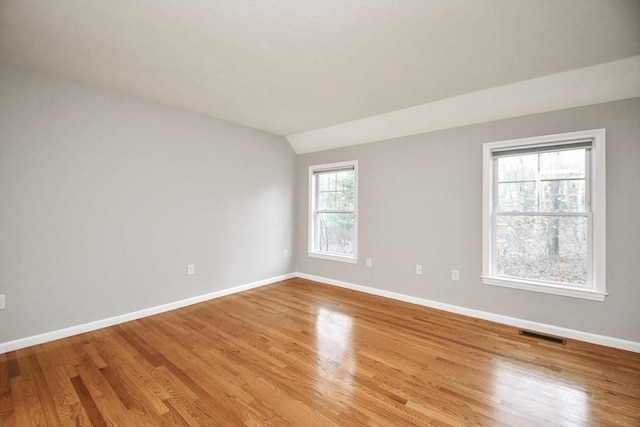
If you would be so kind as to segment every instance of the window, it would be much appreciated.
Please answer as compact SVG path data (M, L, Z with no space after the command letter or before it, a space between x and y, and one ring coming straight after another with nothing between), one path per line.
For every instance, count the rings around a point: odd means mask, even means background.
M313 166L309 168L310 195L309 242L309 256L354 263L357 261L357 161L346 162Z
M595 130L489 143L484 144L483 215L483 282L487 284L602 301L606 295L605 278L605 129Z

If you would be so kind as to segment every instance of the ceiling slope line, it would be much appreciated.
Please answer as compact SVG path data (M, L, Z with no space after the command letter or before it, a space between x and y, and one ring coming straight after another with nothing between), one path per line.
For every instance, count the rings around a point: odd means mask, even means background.
M313 152L367 143L491 121L632 98L640 96L640 55L620 60L554 74L470 93L319 129L291 135L286 137L297 154Z

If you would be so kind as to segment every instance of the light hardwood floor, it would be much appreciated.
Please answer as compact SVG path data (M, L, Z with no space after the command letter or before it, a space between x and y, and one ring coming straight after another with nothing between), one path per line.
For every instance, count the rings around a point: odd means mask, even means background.
M298 279L286 281L101 330L0 355L0 424L21 426L94 425L139 426L144 425L265 426L368 425L391 426L435 425L468 426L575 426L640 425L640 354L572 341L563 346L520 336L515 328Z

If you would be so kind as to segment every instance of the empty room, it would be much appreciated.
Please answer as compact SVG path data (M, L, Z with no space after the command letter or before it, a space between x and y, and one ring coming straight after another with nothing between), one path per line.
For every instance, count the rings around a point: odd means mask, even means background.
M640 0L204 1L0 0L0 426L640 426Z

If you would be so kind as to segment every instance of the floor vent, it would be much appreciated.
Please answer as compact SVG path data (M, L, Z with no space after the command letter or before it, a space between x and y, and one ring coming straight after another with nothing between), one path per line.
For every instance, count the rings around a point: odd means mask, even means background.
M525 330L519 330L519 335L529 337L563 345L566 344L566 339L548 335L543 334L529 331Z

